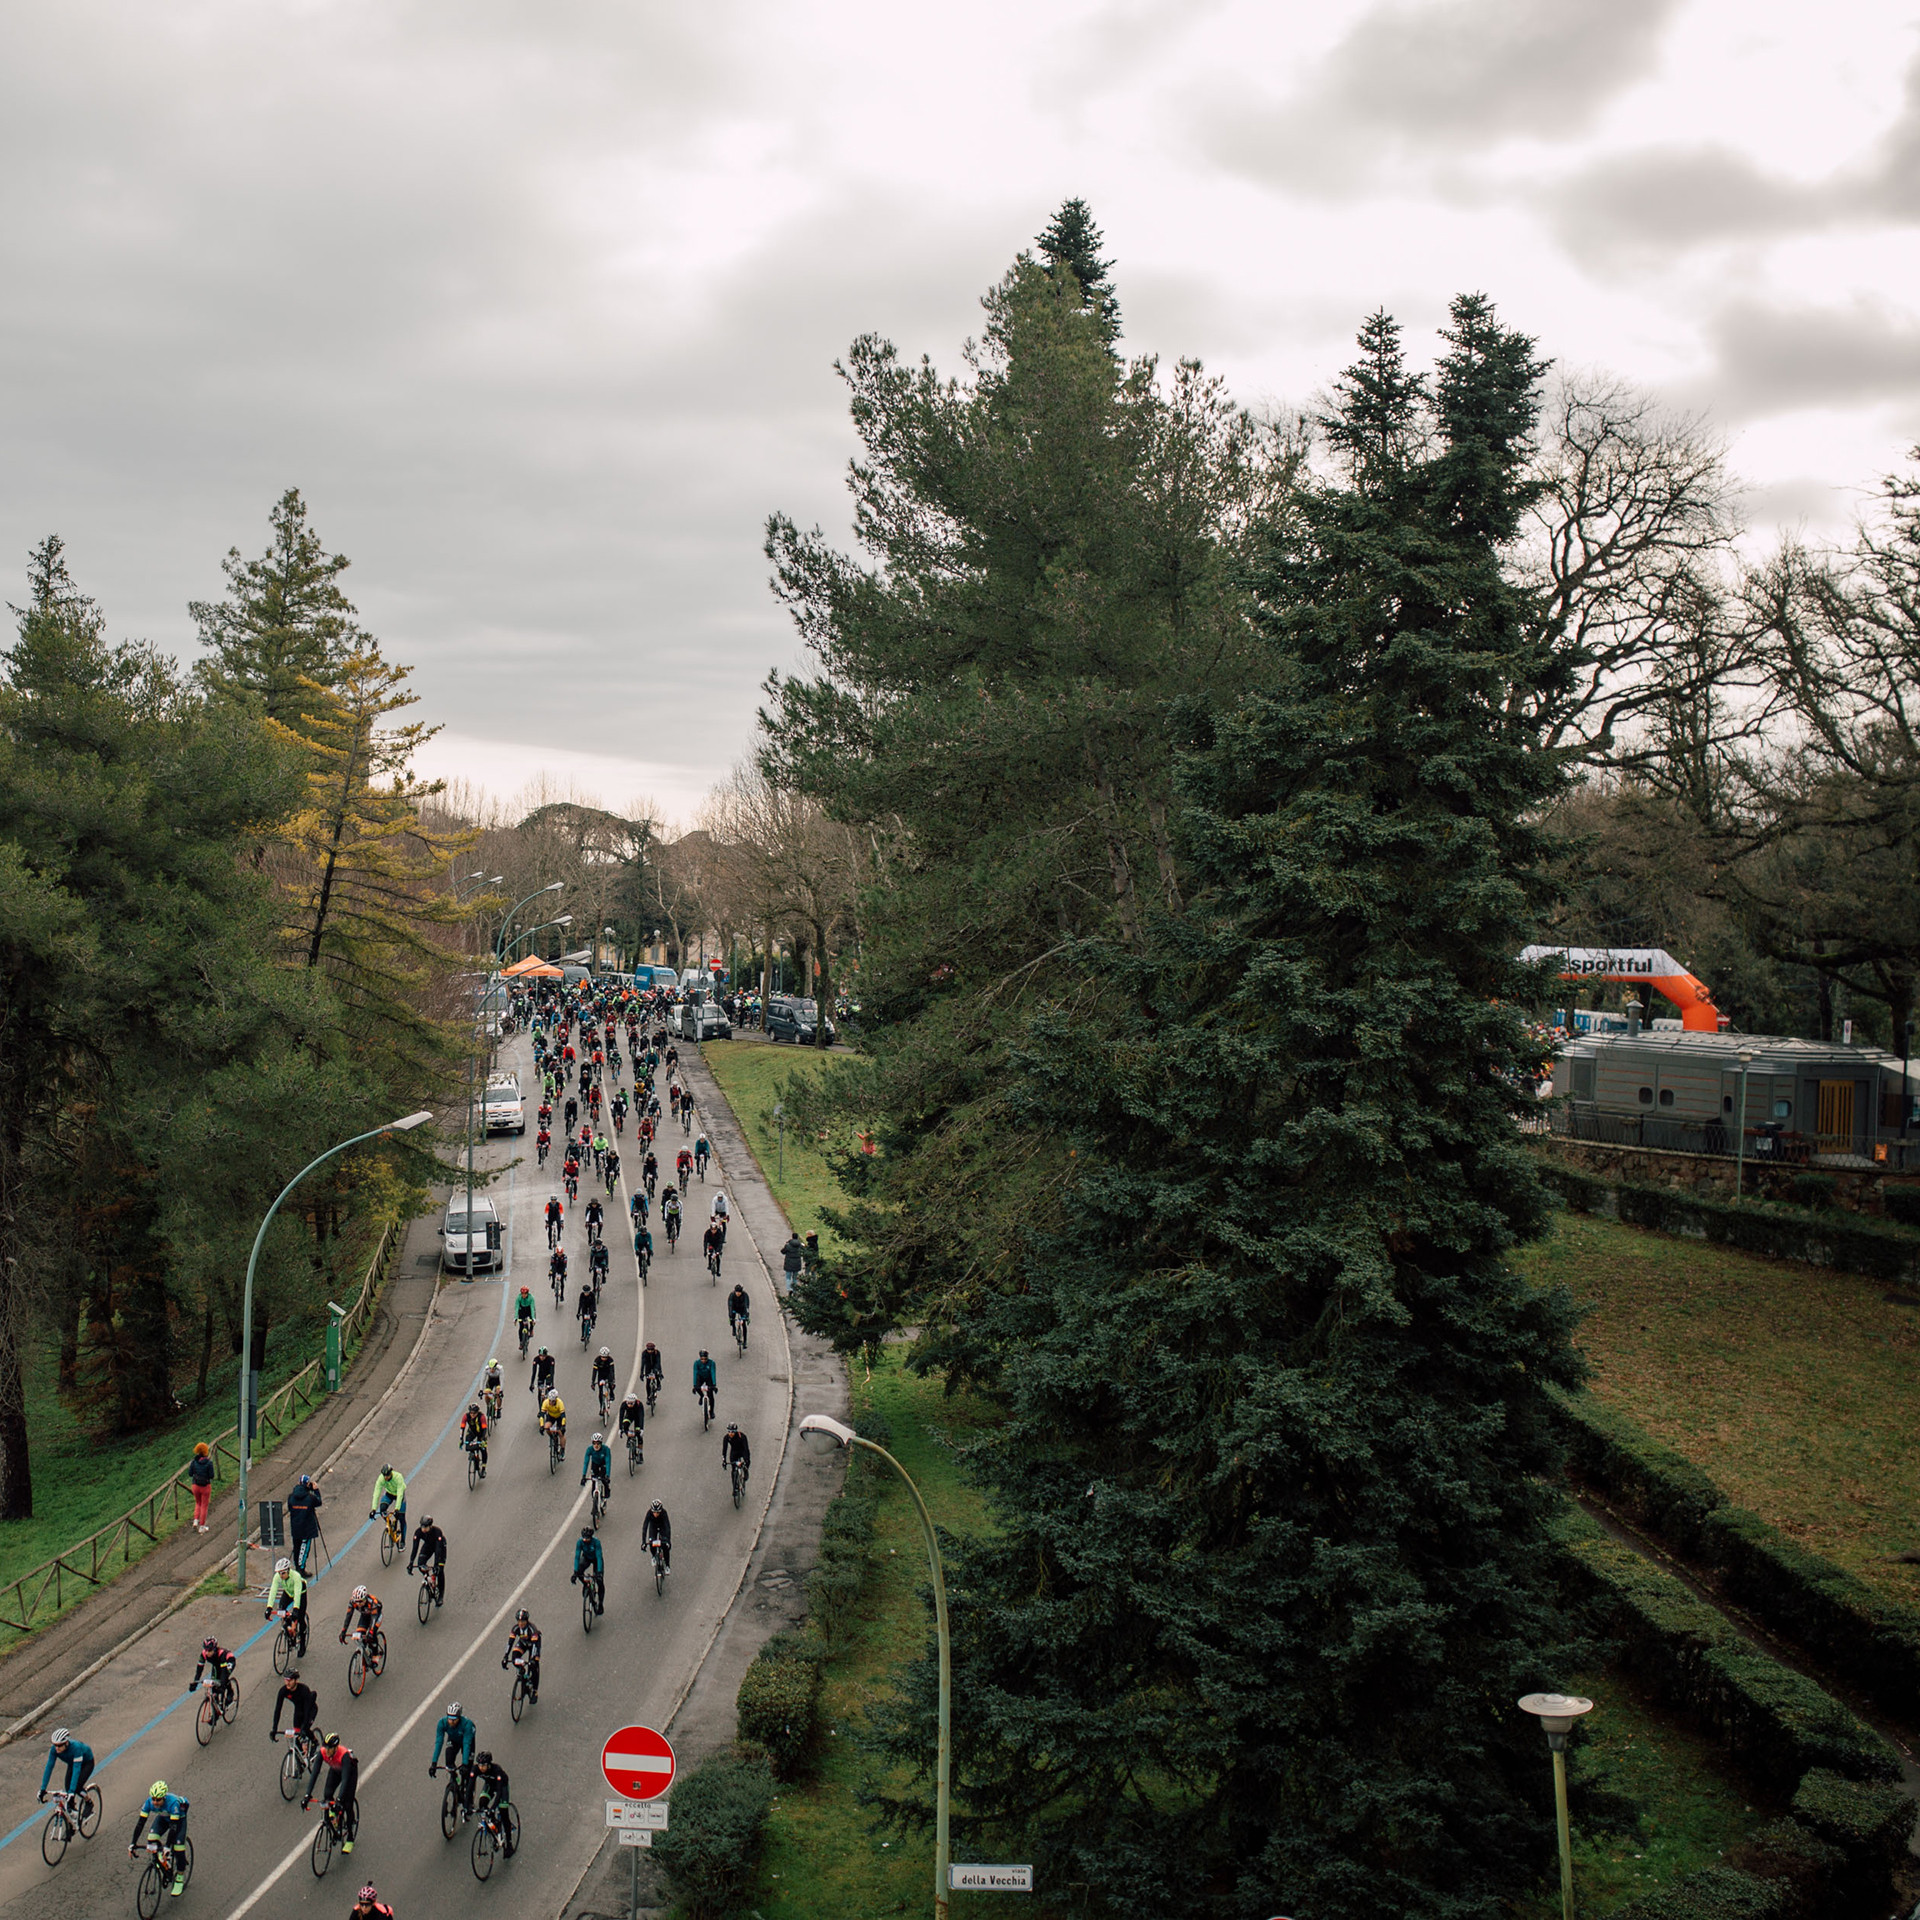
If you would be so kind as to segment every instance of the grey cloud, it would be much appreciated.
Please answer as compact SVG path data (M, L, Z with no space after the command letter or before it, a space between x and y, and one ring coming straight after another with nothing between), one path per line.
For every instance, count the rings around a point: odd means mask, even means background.
M1873 303L1858 299L1847 307L1783 309L1749 301L1724 306L1705 329L1716 363L1690 396L1731 421L1799 409L1910 402L1920 397L1920 326Z
M1660 37L1679 0L1571 0L1546 8L1528 0L1390 0L1366 12L1293 95L1197 100L1190 111L1194 134L1218 161L1249 176L1335 197L1363 189L1398 160L1462 156L1518 134L1554 140L1582 131L1605 103L1651 68Z

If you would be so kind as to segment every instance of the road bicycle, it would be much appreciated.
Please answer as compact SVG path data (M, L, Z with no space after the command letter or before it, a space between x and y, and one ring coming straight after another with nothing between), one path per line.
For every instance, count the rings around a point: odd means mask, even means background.
M610 1495L607 1484L596 1473L590 1476L590 1521L596 1530L601 1526Z
M485 1479L486 1469L483 1457L483 1444L477 1440L469 1440L464 1450L467 1457L467 1477L470 1491L480 1480Z
M602 1378L596 1382L596 1395L601 1423L604 1427L615 1400L615 1393L611 1383Z
M452 1841L461 1826L471 1817L466 1790L467 1764L459 1762L448 1762L448 1782L443 1794L440 1822L444 1840Z
M513 1679L510 1695L510 1717L518 1725L527 1706L533 1703L534 1697L526 1676L524 1654L517 1651L512 1657Z
M479 1810L479 1825L474 1834L470 1851L471 1864L476 1878L483 1882L489 1878L497 1858L511 1858L517 1852L520 1838L520 1820L517 1810L510 1801L498 1807L490 1803Z
M74 1791L55 1790L50 1797L53 1807L42 1830L41 1846L44 1860L50 1867L58 1865L72 1837L90 1838L97 1829L103 1814L103 1801L100 1786L90 1781L85 1787Z
M318 1749L317 1740L309 1729L295 1728L288 1737L289 1744L279 1764L279 1786L284 1801L291 1802L300 1792L302 1783L310 1772ZM282 1737L274 1733L271 1738L277 1739Z
M636 1259L641 1283L644 1288L648 1283L648 1277L651 1260L651 1248L644 1245L636 1246Z
M239 1693L237 1678L230 1675L223 1681L209 1684L201 1700L195 1716L196 1739L203 1748L210 1744L216 1726L222 1722L232 1724L237 1716Z
M593 1314L589 1313L581 1315L579 1319L581 1344L584 1349L590 1341L595 1323L595 1318Z
M603 1603L600 1576L589 1569L581 1578L583 1631L590 1634L600 1607Z
M550 1424L547 1429L549 1441L549 1469L551 1475L565 1458L565 1446L564 1435L560 1428Z
M519 1321L518 1332L518 1345L520 1357L524 1360L527 1354L533 1330L534 1323L531 1318L522 1317Z
M743 1313L730 1316L730 1324L740 1355L744 1356L748 1347L749 1316Z
M358 1810L357 1800L343 1810L337 1800L327 1800L311 1846L310 1861L313 1874L317 1878L325 1876L335 1853L357 1837Z
M724 1241L717 1241L707 1253L706 1262L710 1276L710 1284L716 1285L721 1275L721 1266Z
M687 1195L690 1179L690 1168L679 1168L677 1174L679 1190L683 1198Z
M730 1463L733 1505L737 1510L740 1506L748 1477L748 1469L745 1463L736 1457Z
M680 1231L680 1217L677 1212L664 1216L664 1225L670 1254L677 1254L677 1242Z
M503 1408L503 1386L494 1386L483 1389L483 1406L490 1424L498 1424ZM523 1352L526 1335L523 1333ZM529 1333L531 1323L527 1323Z
M627 1435L627 1462L630 1478L643 1463L643 1435L639 1429L630 1429Z
M648 1544L651 1555L656 1586L656 1595L663 1595L668 1568L666 1550L662 1543L656 1539Z
M163 1897L177 1879L184 1885L190 1881L193 1867L193 1847L190 1837L183 1836L176 1845L165 1842L160 1834L148 1834L145 1843L147 1861L138 1878L136 1890L136 1908L141 1920L155 1920Z
M603 1222L589 1218L586 1223L587 1238L589 1249L598 1244L602 1234Z
M290 1608L279 1609L281 1624L273 1644L272 1663L276 1674L285 1675L296 1658L304 1657L306 1633L305 1624Z
M348 1683L350 1692L356 1699L362 1695L369 1676L378 1677L384 1672L387 1659L387 1645L383 1630L377 1626L370 1629L355 1629L351 1637L355 1643L350 1653L348 1668Z
M425 1572L417 1595L417 1613L421 1625L427 1625L435 1607L444 1603L444 1567L436 1560Z
M404 1532L397 1505L390 1504L379 1517L382 1522L380 1549L383 1566L391 1566L396 1553L404 1546Z
M709 1428L715 1413L715 1388L709 1383L703 1382L695 1389L696 1397L701 1401L703 1412L703 1432Z

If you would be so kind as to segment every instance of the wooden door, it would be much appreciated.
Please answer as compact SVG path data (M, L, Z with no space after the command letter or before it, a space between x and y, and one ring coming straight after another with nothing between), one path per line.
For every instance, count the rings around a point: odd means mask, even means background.
M1852 1152L1854 1144L1855 1084L1852 1080L1822 1080L1819 1084L1817 1129L1823 1147L1829 1151Z

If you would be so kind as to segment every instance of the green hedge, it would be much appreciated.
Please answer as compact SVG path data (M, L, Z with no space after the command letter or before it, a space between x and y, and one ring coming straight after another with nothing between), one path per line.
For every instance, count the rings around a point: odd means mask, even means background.
M1789 1539L1758 1516L1732 1505L1709 1476L1590 1393L1555 1394L1573 1471L1681 1557L1713 1571L1727 1594L1778 1633L1900 1718L1920 1717L1920 1611L1879 1595L1854 1576Z
M1920 1283L1920 1247L1911 1234L1875 1225L1867 1219L1830 1210L1811 1215L1755 1203L1737 1205L1707 1200L1665 1188L1608 1182L1542 1157L1537 1161L1541 1176L1575 1211L1608 1215L1623 1222L1676 1235L1707 1240L1761 1256L1828 1267L1891 1282Z
M1864 1909L1882 1904L1891 1890L1894 1871L1906 1853L1919 1809L1900 1785L1858 1782L1824 1770L1813 1770L1802 1780L1792 1803L1793 1820L1819 1837L1838 1858L1824 1884L1844 1901Z
M761 1842L774 1791L772 1774L763 1759L723 1753L704 1762L675 1782L670 1798L671 1816L669 1829L656 1837L651 1853L692 1920L723 1920L740 1911L751 1888L758 1866Z
M823 1516L820 1558L807 1580L810 1625L831 1646L852 1619L865 1579L874 1533L877 1500L868 1483L876 1467L887 1470L871 1456L852 1450L848 1461L846 1482ZM860 1435L884 1446L888 1437L883 1422L867 1420L859 1424Z
M1571 1510L1563 1523L1568 1571L1577 1589L1590 1601L1633 1672L1667 1702L1718 1734L1762 1783L1782 1794L1793 1791L1811 1769L1822 1768L1852 1781L1883 1782L1901 1778L1895 1749L1824 1690L1741 1638L1719 1613L1672 1577Z
M1738 1870L1715 1867L1688 1876L1669 1887L1614 1909L1612 1920L1796 1920L1806 1910L1789 1882L1759 1878Z
M818 1636L789 1630L774 1637L749 1666L737 1694L738 1736L741 1742L766 1752L775 1778L786 1782L798 1777L810 1755L817 1731L824 1646Z

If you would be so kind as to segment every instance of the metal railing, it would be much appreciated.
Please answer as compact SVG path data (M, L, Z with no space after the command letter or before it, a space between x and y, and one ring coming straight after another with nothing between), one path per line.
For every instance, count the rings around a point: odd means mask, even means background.
M1734 1128L1721 1122L1672 1120L1656 1114L1638 1115L1609 1113L1582 1102L1555 1102L1540 1118L1529 1113L1522 1122L1523 1130L1598 1144L1731 1158L1735 1157ZM1869 1141L1850 1135L1821 1135L1764 1125L1746 1128L1744 1158L1757 1169L1768 1166L1835 1167L1878 1172L1905 1172L1920 1166L1920 1135L1911 1140Z
M106 1526L0 1589L0 1629L28 1632L37 1614L57 1614L74 1591L91 1592L119 1575L136 1557L136 1543L141 1541L140 1554L176 1529L193 1499L188 1467L184 1467ZM315 1360L266 1397L257 1410L256 1455L280 1440L326 1396L323 1385L324 1360ZM404 1236L397 1223L389 1222L380 1235L358 1295L341 1322L341 1349L344 1357L350 1340L366 1326L393 1250ZM216 1489L224 1477L238 1476L238 1424L209 1441Z

